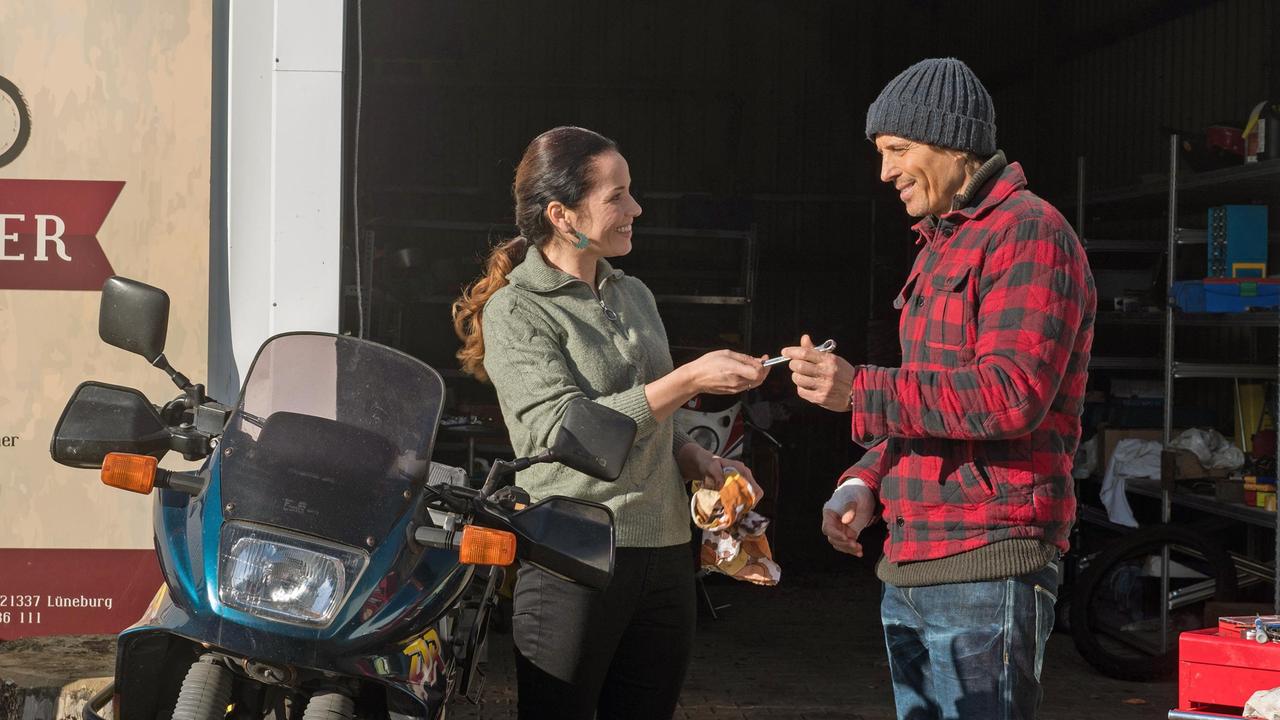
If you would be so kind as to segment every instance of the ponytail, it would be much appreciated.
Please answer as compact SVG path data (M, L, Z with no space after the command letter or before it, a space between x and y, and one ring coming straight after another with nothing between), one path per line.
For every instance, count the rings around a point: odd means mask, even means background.
M461 295L452 305L452 319L455 333L464 344L455 356L460 360L462 370L484 383L488 378L483 366L485 352L482 325L482 314L484 305L491 296L508 283L507 274L526 257L529 242L523 235L493 247L486 260L484 274L464 289Z
M599 134L579 127L562 126L546 131L530 142L516 170L512 193L515 204L514 220L522 235L493 248L486 260L484 274L465 289L452 306L454 331L464 344L456 355L463 371L482 381L488 380L483 364L485 352L482 328L482 307L492 295L508 283L507 274L524 259L530 245L543 246L552 238L554 229L545 211L552 201L558 201L569 207L577 207L594 182L593 169L595 158L603 153L618 150L615 142Z

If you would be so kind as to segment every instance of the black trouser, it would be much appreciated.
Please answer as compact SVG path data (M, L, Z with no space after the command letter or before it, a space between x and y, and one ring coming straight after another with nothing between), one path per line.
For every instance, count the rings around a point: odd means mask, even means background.
M513 631L516 649L519 719L618 719L657 720L673 716L691 653L695 618L694 572L688 544L661 548L618 548L612 582L604 591L593 591L526 564L519 570L514 593Z

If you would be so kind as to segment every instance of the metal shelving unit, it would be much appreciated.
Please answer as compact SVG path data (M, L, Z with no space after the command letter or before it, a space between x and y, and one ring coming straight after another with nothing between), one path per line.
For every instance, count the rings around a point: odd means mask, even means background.
M1158 370L1161 364L1158 357L1099 356L1090 358L1089 366L1091 370L1141 370L1145 369Z
M1173 320L1177 326L1220 327L1275 327L1280 325L1280 316L1275 312L1253 312L1223 317L1222 313L1190 313L1175 311ZM1162 325L1165 321L1164 312L1136 312L1104 311L1097 313L1096 318L1099 323L1139 325Z
M1105 205L1123 202L1127 204L1147 202L1153 210L1176 183L1175 191L1194 191L1209 201L1228 201L1240 195L1255 192L1273 192L1280 181L1280 159L1274 159L1211 171L1199 172L1184 178L1177 178L1177 135L1172 135L1170 176L1163 180L1154 180L1127 187L1090 193L1086 199L1089 205ZM1082 188L1077 191L1076 201L1078 209L1083 208L1085 199Z
M723 306L737 309L737 322L744 351L750 352L752 347L752 318L751 305L755 291L757 252L757 239L755 227L745 230L699 229L645 226L636 227L639 238L677 238L698 241L736 241L740 249L732 260L734 264L719 271L735 292L725 293L655 292L655 299L660 305L681 306ZM474 250L478 252L493 238L512 237L518 232L516 226L497 223L422 220L381 217L370 220L361 230L365 257L376 258L375 248L385 245L384 236L398 236L395 241L398 246L415 246L428 249L440 240L432 235L451 233L472 237ZM457 297L449 294L429 294L415 298L415 303L449 306ZM371 296L375 275L375 262L370 262L365 270L365 294ZM662 275L677 278L686 270L666 264ZM648 282L659 279L652 269L646 269L641 278ZM370 325L374 302L365 303L366 323ZM679 324L679 313L671 313L666 320L669 325ZM631 256L644 257L643 243L638 243ZM421 234L415 239L404 238L406 234ZM456 278L460 284L469 278Z
M1171 296L1178 265L1178 254L1193 246L1206 246L1208 231L1179 226L1180 208L1199 207L1266 198L1273 202L1280 200L1280 159L1184 176L1179 175L1179 137L1169 136L1168 176L1161 181L1148 181L1139 185L1085 195L1085 159L1079 160L1075 209L1076 229L1090 256L1166 255L1164 312L1098 312L1097 323L1127 326L1163 326L1161 348L1148 357L1093 357L1090 370L1119 371L1149 371L1163 374L1164 397L1161 435L1167 449L1172 435L1177 381L1187 378L1248 379L1278 381L1280 370L1276 365L1189 361L1177 359L1175 341L1178 328L1280 328L1280 312L1202 313L1183 312L1174 306ZM1162 479L1156 484L1134 484L1133 493L1159 499L1161 523L1170 523L1174 505L1245 522L1274 531L1274 552L1270 565L1237 556L1241 572L1264 573L1272 582L1274 610L1280 614L1280 574L1274 570L1280 555L1280 513L1220 502L1214 499L1175 491L1171 450ZM1167 223L1164 240L1116 237L1091 238L1085 230L1086 207L1106 206L1137 218L1158 216L1162 208ZM1170 559L1167 546L1161 557L1161 593L1168 596ZM1161 606L1162 650L1169 646L1169 603ZM1106 526L1105 515L1095 508L1082 507L1081 517L1096 514ZM1280 418L1280 405L1272 411ZM1269 241L1278 242L1274 231Z
M1086 233L1086 206L1094 204L1099 197L1107 198L1114 193L1100 193L1086 194L1085 175L1086 171L1085 158L1081 156L1078 160L1076 195L1074 199L1075 216L1075 230L1093 264L1092 258L1103 256L1155 255L1163 251L1163 243L1154 240L1126 238L1092 237ZM1157 371L1163 366L1158 356L1102 355L1093 354L1089 362L1089 370L1116 371ZM1108 311L1099 311L1095 317L1096 325L1116 324L1149 325L1163 322L1163 316L1157 313Z
M1162 244L1153 241L1114 239L1086 239L1084 244L1090 253L1135 253L1148 254L1160 252L1163 248Z
M1169 380L1186 378L1249 379L1276 379L1277 371L1275 367L1264 365L1199 363L1179 361L1171 359L1172 353L1166 353L1166 375ZM1171 439L1170 434L1172 426L1171 409L1167 409L1165 420L1165 442L1167 446ZM1167 391L1171 392L1171 387L1166 382ZM1166 402L1167 407L1171 404Z
M1172 301L1179 246L1207 243L1207 232L1179 228L1179 193L1196 193L1200 204L1229 201L1243 196L1273 194L1280 188L1280 159L1196 174L1186 178L1178 177L1179 137L1174 133L1169 139L1167 194L1167 246L1166 301L1164 340L1164 385L1163 440L1167 449L1172 439L1173 413L1175 398L1175 380L1185 378L1260 379L1277 381L1278 367L1271 365L1179 362L1175 356L1175 330L1179 325L1179 314ZM1275 572L1276 561L1280 558L1280 513L1271 513L1271 527L1276 530L1273 560L1273 601L1276 612L1280 612L1280 572ZM1221 314L1222 324L1233 323L1261 327L1269 323L1275 328L1277 313L1269 312L1259 318L1250 313ZM1168 523L1171 519L1174 491L1173 478L1165 477L1160 484L1161 522ZM1162 557L1161 587L1163 595L1167 595L1169 584L1169 559L1167 546ZM1168 603L1161 603L1161 621L1167 632L1161 633L1162 647L1168 642Z

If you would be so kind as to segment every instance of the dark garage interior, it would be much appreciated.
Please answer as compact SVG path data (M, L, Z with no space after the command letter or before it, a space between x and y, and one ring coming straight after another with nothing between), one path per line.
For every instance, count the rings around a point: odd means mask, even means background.
M485 249L514 235L510 192L514 167L531 137L565 123L591 128L616 140L629 163L641 215L633 252L615 263L656 293L677 364L720 346L772 356L803 334L836 340L839 354L855 364L897 365L897 316L891 305L916 252L911 224L894 192L878 180L879 158L862 132L867 107L888 80L921 58L957 56L980 76L996 103L999 148L1026 170L1030 189L1057 206L1085 242L1098 289L1098 315L1083 436L1105 455L1117 439L1158 437L1162 428L1214 428L1227 438L1252 437L1264 408L1275 408L1276 311L1251 309L1239 323L1168 307L1169 247L1176 279L1209 276L1205 246L1172 234L1207 230L1208 207L1261 204L1274 250L1280 201L1280 148L1259 152L1255 163L1224 144L1215 128L1233 128L1237 139L1257 106L1264 118L1280 110L1280 5L1259 0L1136 0L1132 2L783 2L424 2L348 2L347 44L345 216L343 330L403 349L441 371L450 390L449 416L489 428L440 434L437 459L456 465L507 453L493 390L460 374L448 307L463 286L477 276ZM839 473L862 453L850 440L848 414L827 413L797 399L786 372L775 369L763 387L743 399L747 416L779 444L748 428L748 454L767 486L775 555L786 572L835 572L855 562L833 551L818 531L819 511ZM1176 488L1202 502L1172 502L1170 522L1216 521L1200 530L1265 569L1274 567L1274 521L1207 505L1240 503L1203 478ZM1082 459L1077 488L1082 507L1073 544L1085 558L1123 537L1097 500L1105 466ZM1269 609L1274 601L1274 574L1242 572L1231 599ZM1132 492L1129 501L1141 524L1161 522L1160 494ZM1167 414L1166 370L1192 360L1218 371L1177 376L1176 401ZM1246 475L1275 478L1274 439L1270 457L1249 457Z

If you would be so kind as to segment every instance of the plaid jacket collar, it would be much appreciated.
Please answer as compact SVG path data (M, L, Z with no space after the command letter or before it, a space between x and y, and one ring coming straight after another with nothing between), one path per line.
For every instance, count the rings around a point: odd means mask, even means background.
M962 190L953 199L952 209L940 218L930 214L915 224L912 229L919 233L917 244L923 243L934 234L935 229L949 225L957 225L966 220L977 219L1006 200L1013 193L1026 187L1027 180L1019 163L1008 163L1004 151L998 151L981 166Z

